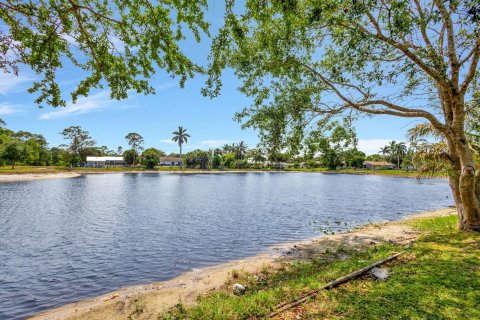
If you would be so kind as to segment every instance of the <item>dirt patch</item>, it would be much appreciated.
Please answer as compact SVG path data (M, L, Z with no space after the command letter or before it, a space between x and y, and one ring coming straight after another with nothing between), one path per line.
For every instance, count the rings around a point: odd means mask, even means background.
M162 313L180 303L187 306L195 303L198 296L220 288L230 278L235 269L258 274L266 265L274 266L283 260L297 260L317 258L321 255L328 255L329 249L345 247L351 249L388 242L403 244L407 244L417 239L420 234L405 223L409 219L422 217L443 216L450 215L456 212L454 208L447 208L413 215L403 220L379 224L372 224L359 228L347 233L320 237L306 241L289 243L271 248L268 252L247 259L239 260L187 273L168 281L130 287L121 289L97 298L85 300L47 311L32 318L35 319L51 320L62 319L125 319L129 317L135 319L155 319Z

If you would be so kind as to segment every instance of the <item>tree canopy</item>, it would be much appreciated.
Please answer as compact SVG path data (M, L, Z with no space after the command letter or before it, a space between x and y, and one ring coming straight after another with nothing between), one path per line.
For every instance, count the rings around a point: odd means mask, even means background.
M178 0L145 1L141 0L125 1L116 0L108 1L63 0L55 1L30 1L6 0L0 2L0 68L3 72L16 74L26 66L41 77L33 83L28 92L39 93L35 103L46 104L56 107L66 105L58 79L58 73L62 68L71 66L86 73L84 79L80 80L71 95L74 102L81 95L88 95L91 89L109 86L112 98L119 99L126 98L130 90L140 93L152 93L156 90L149 84L149 80L158 68L173 76L179 76L181 85L201 69L180 50L179 43L191 33L194 40L199 41L202 34L208 35L208 24L204 19L204 11L207 7L207 0L190 1Z

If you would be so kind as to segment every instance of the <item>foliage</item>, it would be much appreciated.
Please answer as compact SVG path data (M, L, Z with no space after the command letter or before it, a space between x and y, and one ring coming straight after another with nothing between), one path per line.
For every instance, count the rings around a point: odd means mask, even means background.
M59 134L63 135L64 139L69 141L68 149L72 153L74 157L79 158L81 151L88 147L92 147L95 145L95 141L91 137L88 131L82 130L80 126L71 126L65 129ZM85 158L81 159L78 161L85 161Z
M225 153L223 156L223 166L227 168L233 168L235 167L236 159L236 154L232 152L228 153Z
M131 149L124 151L123 156L125 161L127 165L133 165L135 160L138 158L138 153L134 149Z
M355 149L350 149L344 152L345 165L348 167L358 168L362 168L366 157L365 153L354 148Z
M215 168L221 168L223 164L223 159L221 155L214 155L212 162L212 167Z
M159 164L160 157L165 156L165 154L163 151L153 148L149 148L145 150L144 150L142 154L142 164L148 169L152 169Z
M182 126L179 126L177 131L172 132L173 136L172 141L177 142L179 145L180 146L188 142L188 138L190 138L190 136Z
M143 148L144 139L143 138L140 134L131 132L133 133L128 133L125 137L128 143L135 152L131 154L133 155L132 163L131 163L134 167L137 163L136 159L137 155Z
M15 167L16 162L22 161L25 157L26 156L25 147L22 143L16 140L12 140L8 142L5 145L2 149L1 157L6 161L12 165L12 169L16 168Z
M1 39L0 46L1 50L0 67L3 72L17 74L22 66L28 66L42 78L35 81L29 92L39 92L36 103L40 104L45 103L55 107L66 105L57 77L60 69L67 67L77 69L87 73L86 77L78 82L77 86L71 93L74 103L78 96L87 96L93 88L101 89L105 86L110 87L111 97L115 99L125 99L130 91L148 94L156 91L148 82L159 68L172 76L179 76L181 85L201 69L187 58L180 48L178 43L191 34L196 41L200 41L201 34L208 34L208 24L204 20L204 11L207 7L207 1L184 1L180 0L164 1L80 1L65 0L32 2L26 1L7 0L0 3Z
M197 149L197 150L190 152L185 155L185 160L187 167L192 168L207 169L209 168L210 160L210 155L208 152L200 150Z
M179 146L180 152L179 156L182 158L182 161L181 166L183 166L182 149L182 146L183 144L188 142L188 138L190 138L190 136L182 126L179 126L177 131L174 131L172 134L174 135L172 139L172 141L177 142Z
M384 160L382 155L378 154L371 154L373 155L366 156L365 160L368 161L382 161Z
M263 163L265 160L266 162L266 157L265 157L263 152L262 149L258 148L254 148L247 151L247 158L251 159L255 165L256 164Z
M397 168L400 168L404 158L407 154L407 147L405 143L406 142L402 142L390 141L389 144L381 148L380 151L386 160L390 162L395 163L397 164Z
M248 148L244 141L240 141L238 145L233 144L233 148L236 155L236 158L239 160L243 160L245 157L247 153Z
M352 163L357 164L358 159L354 159L359 156L359 152L356 148L357 144L357 139L355 131L349 119L345 119L342 123L335 121L322 121L318 123L316 128L311 131L305 139L305 146L307 151L308 159L313 160L316 155L320 155L320 162L325 168L334 169L342 165L348 165L348 163Z

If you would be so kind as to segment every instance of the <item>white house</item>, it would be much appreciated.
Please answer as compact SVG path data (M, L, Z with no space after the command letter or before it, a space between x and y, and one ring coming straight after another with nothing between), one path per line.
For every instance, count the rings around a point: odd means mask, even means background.
M97 167L104 168L102 167L124 166L125 162L123 157L103 156L101 157L87 156L86 161L86 166L89 167Z
M182 158L172 157L160 157L159 164L161 166L181 166L182 160Z

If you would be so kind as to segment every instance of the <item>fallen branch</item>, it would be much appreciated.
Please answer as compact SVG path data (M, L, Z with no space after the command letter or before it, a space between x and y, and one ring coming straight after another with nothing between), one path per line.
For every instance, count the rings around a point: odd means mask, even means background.
M293 301L280 304L276 306L275 310L266 316L266 318L271 318L279 314L304 302L310 298L314 297L318 294L320 290L327 290L335 287L346 282L363 274L374 268L397 258L405 252L400 252L380 261L378 261L368 266L348 274L344 276L326 284L319 288L307 292ZM258 318L255 316L248 319L253 320Z

